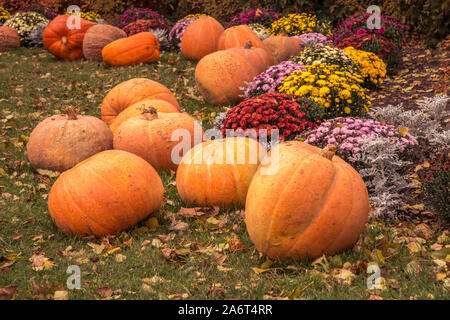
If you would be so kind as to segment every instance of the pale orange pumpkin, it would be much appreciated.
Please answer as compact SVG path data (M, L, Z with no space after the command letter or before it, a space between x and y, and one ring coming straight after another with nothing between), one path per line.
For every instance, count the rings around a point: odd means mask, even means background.
M178 163L177 159L181 159L183 155L183 151L191 149L195 142L194 127L196 126L195 119L186 113L159 113L153 108L145 111L140 115L129 119L124 122L115 130L114 137L114 149L119 149L133 153L141 157L150 163L156 170L176 170ZM176 130L184 130L183 136L185 132L189 138L188 141L182 140L181 142L176 139L172 140L172 136ZM172 156L172 152L176 146L181 143L184 144L185 149L181 148L176 156ZM200 142L203 135L202 128L198 125L199 134Z
M107 94L102 103L101 108L101 119L110 125L117 115L130 106L147 98L164 100L172 104L179 109L179 104L174 96L167 87L155 81L144 78L135 78L123 82L117 85Z
M143 159L133 154L119 150L108 150L97 154L83 161L73 168L61 174L57 179L51 189L48 199L48 206L51 217L59 229L64 233L79 235L89 235L102 236L108 234L112 234L129 229L133 225L149 216L153 212L159 209L163 203L163 195L164 191L162 182L155 169Z
M200 16L198 19L189 24L182 36L181 43L181 52L184 57L191 59L198 60L211 53L218 50L217 47L219 39L224 30L223 26L215 19L209 16Z
M112 149L113 145L113 137L112 133L106 124L99 119L91 116L77 115L72 108L67 108L67 115L55 115L46 119L37 125L31 133L27 146L27 156L33 168L38 169L46 169L56 171L64 171L72 167L83 160L95 154L104 150Z
M274 166L273 174L260 174L266 166L262 165L255 174L248 191L245 209L245 221L249 235L258 250L271 258L303 260L307 258L313 259L325 254L329 255L353 246L363 231L370 209L367 189L362 179L352 166L334 154L337 148L332 145L323 150L298 141L281 142L269 152L273 159L268 165Z
M262 41L267 49L271 52L275 59L275 63L279 63L287 60L291 57L299 54L304 48L301 40L295 37L283 36L272 36Z
M195 78L197 86L204 99L212 104L225 105L230 105L238 102L242 100L243 90L246 86L246 82L250 82L256 76L265 70L269 67L269 60L265 51L260 48L252 48L250 44L243 48L235 48L217 51L204 57L197 65L195 71Z
M110 130L114 133L117 128L125 121L131 118L138 116L142 114L144 110L151 108L155 108L158 113L180 113L179 109L172 104L164 100L154 99L145 99L134 104L128 107L117 115L114 119L110 125Z
M6 51L18 48L20 45L20 38L18 33L15 29L5 26L1 26L0 29L0 51Z
M98 24L90 28L86 33L83 40L83 48L82 46L83 53L86 59L98 61L102 61L102 51L105 46L114 41L118 39L124 38L127 36L124 31L116 27L109 25L102 24Z
M102 50L102 57L104 62L110 65L117 66L124 66L142 63L150 63L158 61L160 56L159 43L155 35L149 32L142 32L134 35L116 40L105 46Z
M240 206L244 205L249 185L264 153L263 148L256 140L244 137L235 137L216 140L211 140L198 144L188 151L182 159L176 173L176 184L180 197L185 203L192 204L199 206L221 206L225 207L235 205Z

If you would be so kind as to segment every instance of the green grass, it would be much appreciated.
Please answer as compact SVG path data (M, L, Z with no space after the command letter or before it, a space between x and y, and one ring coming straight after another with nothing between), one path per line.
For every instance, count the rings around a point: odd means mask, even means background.
M182 204L173 182L175 178L173 174L161 172L168 201L156 215L159 225L156 229L148 229L144 220L129 231L101 239L72 237L62 234L53 223L48 212L46 200L55 177L50 178L33 171L25 154L27 140L32 130L40 121L70 105L80 109L79 113L100 116L100 105L107 92L118 83L136 77L145 77L161 82L173 91L184 110L203 120L204 127L210 127L213 112L219 112L223 109L204 103L195 87L194 74L195 64L184 59L179 55L163 53L159 64L119 68L105 67L102 63L57 61L44 50L22 48L12 53L0 53L0 287L18 285L15 299L51 299L56 290L66 290L70 299L93 299L104 298L97 289L108 287L111 291L120 290L109 298L132 299L213 299L230 298L253 299L276 298L319 299L366 299L375 294L386 299L444 299L449 297L443 281L436 279L437 267L433 260L437 251L432 251L429 246L437 242L438 232L423 244L424 254L413 256L404 243L393 243L400 236L411 236L412 229L371 221L365 231L356 249L327 258L327 263L313 265L309 262L299 263L292 261L268 263L266 258L258 253L249 238L239 210L222 210L215 219L220 220L227 218L225 225L220 227L203 219L177 218L189 224L189 230L181 232L170 231L169 226ZM379 259L378 251L385 260L385 266L379 261L386 286L384 290L371 291L366 288L367 272L356 267ZM67 290L67 267L71 265L79 265L82 271L80 290ZM51 260L50 267L43 270L33 270L31 257L40 253ZM334 276L342 267L351 269L355 276L351 284L340 283ZM421 269L416 273L412 272L407 264L415 260ZM176 250L168 261L162 254L168 250ZM101 252L94 252L92 244L105 246ZM269 267L266 271L258 274L253 268ZM439 243L448 245L448 240L441 237ZM125 260L118 262L120 255L126 256Z

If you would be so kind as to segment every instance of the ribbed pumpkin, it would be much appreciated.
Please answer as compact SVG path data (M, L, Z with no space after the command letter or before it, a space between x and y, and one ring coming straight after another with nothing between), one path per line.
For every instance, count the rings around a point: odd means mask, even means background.
M45 29L43 33L43 44L56 58L67 60L75 60L83 58L82 46L84 37L89 28L93 27L96 24L78 17L65 15L61 15L52 20ZM72 19L76 18L80 19L80 28L71 24L70 20L68 24L68 18ZM69 30L69 26L74 28L70 29Z
M301 40L295 37L281 36L272 36L262 41L267 49L269 49L275 59L275 63L277 64L283 61L287 60L291 57L296 55L300 53L304 48Z
M0 51L6 51L18 48L20 45L20 39L19 35L15 29L5 26L1 26L0 29Z
M189 24L185 31L181 40L181 52L184 57L196 60L198 60L211 53L218 50L217 47L219 39L224 30L223 26L215 19L209 16L200 16L198 19Z
M38 169L46 169L56 171L64 171L72 167L83 160L95 154L104 150L112 149L113 145L113 136L108 126L101 120L92 116L76 115L72 108L67 108L67 115L55 115L46 119L37 125L32 132L27 147L27 156L33 168Z
M102 24L98 24L89 29L86 33L83 42L83 53L86 59L98 61L102 61L102 50L105 46L114 41L123 38L127 37L126 33L122 30L116 27L109 25Z
M181 142L177 140L172 140L172 134L177 130L184 130L190 137L189 141L182 140L181 143L185 143L188 150L194 145L194 128L196 124L194 119L186 113L159 113L153 108L145 111L139 116L129 119L121 124L114 133L114 149L119 149L133 153L141 157L150 163L156 169L168 170L170 169L175 170L178 166L177 159L172 156L172 150ZM180 160L183 155L181 148L177 156ZM201 133L200 137L203 136L200 126L198 126Z
M117 128L125 121L131 118L141 115L143 111L150 108L150 107L155 108L158 113L180 113L179 108L168 102L164 100L154 99L145 99L138 102L128 107L117 115L110 125L110 130L114 133Z
M102 103L101 108L101 114L102 120L109 124L111 124L115 117L125 109L134 104L148 98L164 100L172 104L179 109L178 103L176 99L167 87L155 81L144 78L135 78L123 82L117 85L107 94Z
M160 56L159 45L158 39L151 32L141 32L126 38L119 39L112 42L105 46L102 51L102 57L104 62L110 65L117 66L124 66L142 63L150 63L158 61Z
M92 235L99 236L116 233L128 229L137 222L143 220L162 206L164 189L162 182L156 171L148 162L133 154L119 150L108 150L97 154L85 160L73 168L60 175L52 187L48 199L48 207L52 218L58 228L64 233L80 235Z
M354 169L342 159L333 155L337 148L332 145L323 150L298 141L282 142L270 151L271 156L275 151L278 155L277 169L271 174L262 175L260 171L264 168L262 164L254 176L249 188L245 208L245 221L249 235L258 250L271 258L302 260L308 258L314 259L324 254L331 254L354 245L364 228L370 209L367 189L362 179Z
M265 70L269 67L269 60L265 51L260 48L252 48L249 43L243 48L235 48L217 51L204 57L197 65L195 71L195 78L197 86L204 99L208 102L220 105L228 105L236 103L242 100L243 88L246 88L246 82L250 82L253 78Z
M257 34L249 27L246 25L237 25L239 26L234 26L227 29L223 32L219 39L218 46L218 50L223 50L233 48L239 48L244 47L249 40L251 43L253 48L257 48L264 49L268 54L269 59L270 63L269 66L274 64L274 59L270 50L268 50Z
M176 184L180 197L185 203L192 204L199 206L221 206L225 207L235 205L244 206L248 188L254 173L256 172L263 151L263 147L255 140L243 137L235 137L216 140L210 140L194 146L182 159L176 173Z

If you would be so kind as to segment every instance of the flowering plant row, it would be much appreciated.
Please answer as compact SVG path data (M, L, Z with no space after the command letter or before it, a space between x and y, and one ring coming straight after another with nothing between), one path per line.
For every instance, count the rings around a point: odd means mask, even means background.
M273 22L267 32L271 35L282 35L284 34L290 36L301 35L307 33L317 32L326 35L331 35L330 27L329 23L322 22L318 20L316 16L306 13L301 13L299 14L290 14L279 19Z
M122 29L129 24L138 20L146 20L155 21L155 26L157 23L157 28L167 29L168 25L165 19L162 15L157 12L147 8L129 8L117 19L116 26Z
M267 28L271 26L274 21L278 20L278 14L271 9L261 8L255 9L246 9L241 12L236 14L231 20L227 26L229 28L236 25L249 24L253 24L255 23L260 24Z
M4 25L15 29L18 33L21 41L21 45L26 46L30 45L29 35L35 26L41 23L48 24L49 20L42 15L36 12L18 12L12 16L6 21Z

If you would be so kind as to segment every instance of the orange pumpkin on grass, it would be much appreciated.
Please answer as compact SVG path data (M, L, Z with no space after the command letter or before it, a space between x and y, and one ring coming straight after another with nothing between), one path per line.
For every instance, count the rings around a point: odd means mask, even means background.
M134 78L116 85L105 97L101 106L101 116L102 120L109 124L111 124L118 114L130 106L145 99L155 99L164 100L172 104L178 109L180 108L176 99L167 87L155 81L144 78Z
M183 140L182 143L188 143L187 148L193 148L195 140L194 129L196 125L195 119L186 113L157 113L155 108L151 108L144 111L141 115L129 119L124 122L115 130L114 137L114 149L118 149L130 152L139 156L146 160L157 170L176 170L178 163L172 155L172 150L181 143L177 140L172 140L172 136L176 130L184 130L189 134L190 140L189 142ZM177 158L181 159L183 155L181 152L186 151L181 148ZM198 129L203 137L202 129Z
M52 20L45 29L43 33L43 43L45 48L57 58L65 60L76 60L84 58L82 49L84 37L86 32L96 24L78 17L66 15L61 15ZM70 19L75 19L76 17L80 22L79 26L72 24Z
M162 182L155 169L143 159L133 154L119 150L107 150L99 153L83 161L73 168L61 174L57 179L51 189L48 199L48 206L51 217L59 229L64 233L84 236L89 235L101 236L126 230L136 223L146 218L153 212L159 209L163 203L163 195L164 191Z
M271 258L303 260L307 258L313 259L325 254L329 255L353 246L364 229L370 209L368 194L365 184L353 167L334 154L338 147L330 146L323 150L298 141L281 142L271 150L269 154L278 153L277 171L270 175L262 175L261 170L265 167L261 165L252 180L248 191L245 208L245 221L249 235L258 250Z
M264 154L263 148L256 140L244 137L235 137L216 140L210 140L196 145L185 154L181 161L176 173L176 184L180 197L185 203L192 204L199 206L221 206L225 207L235 205L240 206L244 205L249 185L255 172L260 162L259 160Z
M108 126L102 121L96 117L81 115L76 115L74 109L69 107L67 110L67 115L55 115L46 119L37 125L32 132L27 147L27 156L33 168L38 169L45 169L55 171L64 171L72 167L83 160L95 154L104 150L112 149L113 145L113 136Z

